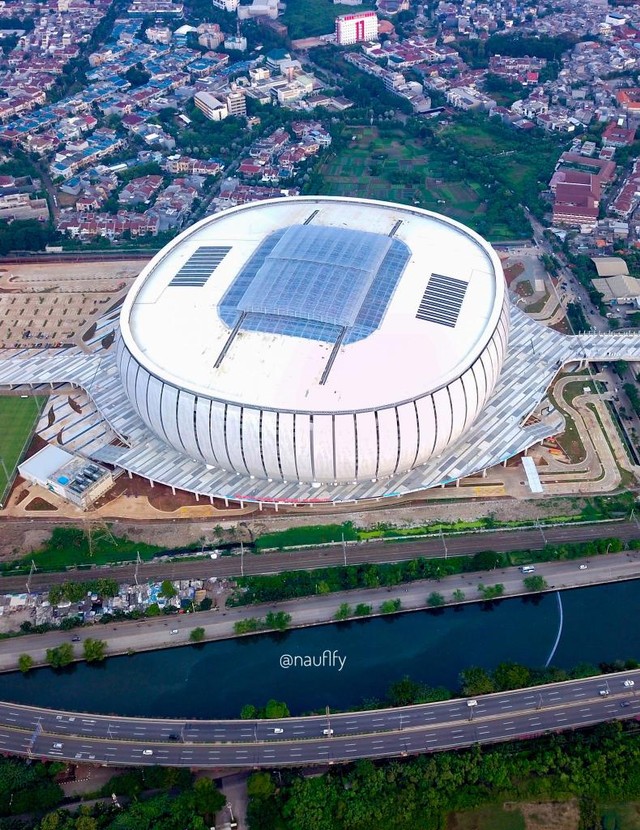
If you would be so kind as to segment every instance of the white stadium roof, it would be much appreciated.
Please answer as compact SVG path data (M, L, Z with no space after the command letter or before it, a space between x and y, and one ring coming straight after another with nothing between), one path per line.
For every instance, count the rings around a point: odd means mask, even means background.
M121 331L128 350L152 375L198 395L268 409L316 412L363 410L408 399L439 388L460 374L483 352L498 322L504 301L504 281L498 257L481 238L463 226L440 215L393 204L323 197L300 197L252 204L204 219L177 238L146 266L127 296L121 316Z

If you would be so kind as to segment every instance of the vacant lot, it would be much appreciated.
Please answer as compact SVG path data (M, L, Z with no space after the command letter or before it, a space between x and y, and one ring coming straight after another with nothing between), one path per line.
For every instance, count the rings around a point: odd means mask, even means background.
M340 15L354 13L353 7L348 5L335 4L330 0L287 0L285 13L281 18L282 22L288 26L289 37L293 39L312 37L333 32L335 27L335 18ZM356 11L360 11L375 8L375 3L369 0L365 0Z
M342 151L328 159L321 170L324 185L323 192L327 195L352 196L393 201L405 204L414 204L424 208L445 213L453 218L473 225L473 218L484 214L484 200L481 188L475 183L455 180L454 173L435 152L422 145L420 140L407 137L400 131L381 135L377 127L350 127L350 140Z
M0 504L3 500L8 481L7 476L11 479L16 468L22 457L45 399L41 398L26 398L7 396L0 396L0 459L4 462L0 464Z
M451 124L432 125L433 132L420 135L400 127L346 125L343 133L346 143L329 156L320 169L322 192L328 195L353 196L386 200L415 205L444 214L471 226L492 241L530 237L530 228L520 205L536 207L540 191L550 179L559 148L555 141L542 137L533 138L493 123L462 115Z
M446 830L578 830L580 817L579 805L575 799L565 801L551 802L524 802L520 803L510 802L503 805L496 805L470 811L451 814ZM619 829L614 825L615 830Z

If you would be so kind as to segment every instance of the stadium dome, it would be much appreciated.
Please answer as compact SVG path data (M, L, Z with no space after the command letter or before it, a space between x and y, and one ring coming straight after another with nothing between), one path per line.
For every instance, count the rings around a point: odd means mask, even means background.
M413 207L358 199L313 196L271 200L234 208L204 219L173 240L144 268L127 296L121 312L117 360L128 399L153 433L180 453L212 467L258 479L316 484L372 481L408 471L440 455L472 425L496 385L508 344L509 308L500 261L490 246L475 233L451 219Z

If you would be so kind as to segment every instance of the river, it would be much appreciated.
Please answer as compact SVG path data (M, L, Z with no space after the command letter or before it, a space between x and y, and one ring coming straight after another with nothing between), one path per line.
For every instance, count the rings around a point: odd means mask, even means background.
M244 703L263 705L271 698L286 701L293 715L328 706L344 709L361 704L363 700L382 697L389 684L405 675L434 686L456 687L460 670L471 665L493 668L501 661L512 660L534 667L544 666L557 643L552 665L568 669L582 662L596 663L640 656L640 630L635 613L640 603L640 580L566 591L561 593L562 619L556 594L520 599L506 599L490 605L475 604L250 637L108 659L101 665L78 664L60 672L40 668L24 676L17 673L0 675L0 699L49 707L118 714L194 718L237 718ZM288 655L305 663L324 661L324 665L299 665L286 669L279 664Z

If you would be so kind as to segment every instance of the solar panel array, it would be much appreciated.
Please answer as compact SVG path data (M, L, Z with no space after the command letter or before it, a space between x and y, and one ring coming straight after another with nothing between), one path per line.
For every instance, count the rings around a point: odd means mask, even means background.
M416 316L419 319L443 325L451 328L455 327L468 286L468 282L437 274L432 274L427 285L420 304Z
M227 254L231 250L231 246L202 246L196 250L175 275L168 286L191 287L203 287Z

